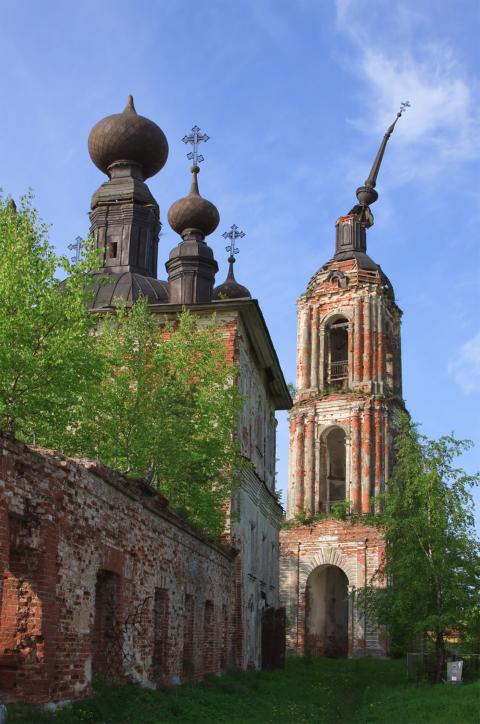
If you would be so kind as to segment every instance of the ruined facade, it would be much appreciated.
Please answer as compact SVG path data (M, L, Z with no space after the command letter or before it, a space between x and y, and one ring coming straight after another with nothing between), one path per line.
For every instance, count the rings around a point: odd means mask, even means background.
M294 406L290 414L290 448L287 516L291 520L314 519L314 524L295 526L282 532L281 579L282 600L287 609L287 645L291 652L333 656L382 654L386 647L381 632L358 612L352 593L370 582L380 563L383 552L382 536L376 528L365 524L361 516L378 511L379 497L392 470L395 417L403 407L401 384L400 324L401 312L395 302L393 287L381 268L366 254L366 231L374 222L369 206L377 199L376 179L387 141L393 130L394 124L387 130L368 180L357 191L358 205L336 221L336 246L334 256L315 273L298 302L297 387Z
M167 500L140 481L129 480L97 463L76 461L2 437L0 441L0 514L2 589L0 678L3 700L63 701L90 693L92 674L125 678L150 686L201 677L239 664L242 617L235 604L235 551L202 537L169 509Z
M94 163L109 177L92 196L91 231L102 257L102 282L92 277L91 314L112 313L119 298L128 305L143 296L160 325L187 307L201 320L215 314L224 336L228 357L238 365L238 384L246 400L237 432L244 457L250 462L232 499L222 546L201 537L170 511L167 501L154 493L141 481L129 481L95 463L70 460L2 438L2 467L0 471L0 574L4 575L0 599L0 701L29 700L38 702L59 701L85 695L90 690L92 674L120 676L150 686L179 682L231 667L254 668L281 660L282 613L279 607L279 531L283 514L275 494L275 410L290 408L291 399L258 302L234 279L234 245L225 282L214 286L218 265L205 238L216 230L220 219L216 207L200 195L198 184L198 128L191 137L194 145L191 190L171 206L167 219L180 238L166 264L168 280L157 279L157 252L161 225L160 208L144 181L162 168L168 156L168 143L158 125L136 113L131 97L124 111L101 120L89 135L89 152Z

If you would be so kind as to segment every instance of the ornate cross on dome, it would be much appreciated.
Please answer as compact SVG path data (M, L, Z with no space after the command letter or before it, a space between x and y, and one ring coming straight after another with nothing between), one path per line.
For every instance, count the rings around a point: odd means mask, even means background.
M191 129L191 133L184 136L182 140L185 144L190 144L193 146L193 150L187 154L187 158L192 161L192 165L196 166L205 159L202 154L198 154L198 147L199 143L208 141L210 137L205 133L200 133L200 128L196 125Z
M235 243L238 238L242 238L246 235L243 231L239 231L237 225L233 224L230 228L230 232L225 232L222 234L223 238L231 240L230 242L226 247L226 251L229 251L230 257L234 257L234 255L239 253L238 247L236 249Z
M79 236L77 236L75 242L70 244L69 244L67 248L71 251L74 251L74 255L71 257L71 261L75 263L75 264L79 262L81 252L81 248L82 238Z

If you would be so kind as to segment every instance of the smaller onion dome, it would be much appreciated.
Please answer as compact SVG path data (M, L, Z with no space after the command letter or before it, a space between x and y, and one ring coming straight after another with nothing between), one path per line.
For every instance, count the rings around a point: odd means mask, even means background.
M102 119L91 130L88 141L88 148L92 161L100 170L109 175L108 169L113 164L120 161L133 163L141 167L144 180L154 175L164 166L168 156L168 142L163 132L156 123L138 114L135 109L132 95L130 95L126 106L122 113L113 114Z
M235 260L234 256L230 256L228 259L229 265L229 271L226 280L220 285L213 290L213 300L234 299L248 298L251 299L251 294L247 288L237 282L234 276L233 267Z
M204 236L211 234L217 227L220 220L219 213L215 205L201 196L199 192L197 176L200 171L199 166L192 166L192 183L190 191L186 197L180 199L173 203L168 212L168 221L173 230L182 236L189 230L195 230L200 232Z

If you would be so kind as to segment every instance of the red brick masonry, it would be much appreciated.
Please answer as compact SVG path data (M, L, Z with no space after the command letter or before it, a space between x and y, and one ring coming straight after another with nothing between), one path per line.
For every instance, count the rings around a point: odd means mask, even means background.
M349 656L383 656L387 646L382 632L374 622L370 622L356 607L354 592L369 583L380 565L384 551L384 541L381 529L374 526L351 520L344 521L332 519L325 519L311 524L281 531L281 552L280 585L282 605L286 607L287 625L287 653L301 655L308 649L316 648L307 640L306 619L308 612L307 587L309 576L317 570L332 567L338 568L346 575L349 595L347 650L345 654Z
M234 551L203 538L173 513L166 500L139 481L130 481L95 462L74 460L0 436L0 701L58 702L89 694L92 674L119 676L150 686L201 676L236 664L241 633L241 609L236 603L234 585Z

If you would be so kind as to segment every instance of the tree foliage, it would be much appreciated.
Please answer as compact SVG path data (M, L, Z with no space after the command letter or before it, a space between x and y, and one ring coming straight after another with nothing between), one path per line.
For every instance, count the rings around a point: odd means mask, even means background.
M175 324L164 323L152 316L144 299L129 308L119 305L114 313L99 317L88 311L90 274L98 265L96 253L89 242L82 243L81 257L74 265L65 257L57 257L48 240L48 229L32 206L31 196L26 196L17 210L11 202L0 199L0 427L19 438L70 454L96 458L127 475L143 478L146 474L176 508L209 533L221 533L224 525L223 507L230 494L241 459L234 433L242 401L235 383L237 369L227 361L223 336L214 319L199 325L189 313L183 312ZM60 282L56 276L59 270L68 277Z
M213 318L202 325L185 310L175 323L160 324L150 313L145 300L140 300L130 309L123 305L118 305L116 313L103 317L97 332L96 343L103 365L102 383L87 400L78 424L70 426L68 448L99 459L109 466L131 476L149 476L156 487L190 520L212 534L221 534L224 524L223 507L230 495L241 460L234 432L242 400L235 384L236 368L226 360L226 350L221 332Z
M97 378L96 353L89 341L95 320L87 311L86 278L94 263L93 256L85 243L83 259L74 265L66 257L57 257L48 241L48 229L32 206L31 196L25 196L18 211L12 202L0 198L0 427L22 439L38 441L58 448L62 446L62 435L75 407L91 390ZM59 269L69 276L63 283L55 275Z
M470 475L455 465L456 458L471 447L472 442L447 436L434 441L420 434L407 416L403 415L400 420L396 444L396 465L394 473L387 484L382 521L385 527L385 556L375 582L387 584L383 589L371 587L362 593L361 602L380 622L388 626L395 645L404 650L414 634L428 634L434 638L437 653L438 673L440 677L444 658L445 636L448 631L462 633L478 599L480 588L479 546L474 532L473 502L470 492L471 487L479 483L480 475Z

